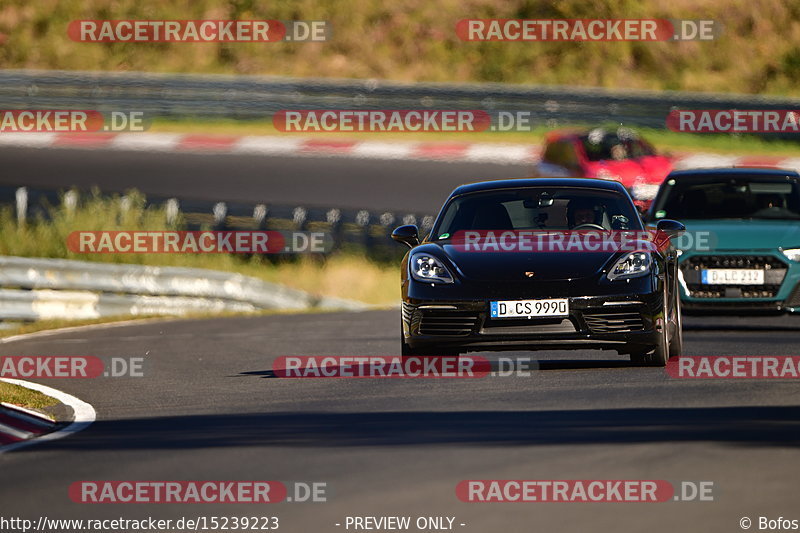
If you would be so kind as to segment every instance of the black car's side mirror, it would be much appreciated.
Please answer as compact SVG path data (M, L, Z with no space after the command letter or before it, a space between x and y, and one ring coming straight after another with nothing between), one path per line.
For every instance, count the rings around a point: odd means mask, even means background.
M405 244L411 248L419 244L419 233L416 225L404 225L396 228L391 235L392 239L398 242Z
M679 237L685 233L686 227L681 223L677 221L669 219L662 219L657 222L656 227L657 231L663 232L668 238L672 238Z

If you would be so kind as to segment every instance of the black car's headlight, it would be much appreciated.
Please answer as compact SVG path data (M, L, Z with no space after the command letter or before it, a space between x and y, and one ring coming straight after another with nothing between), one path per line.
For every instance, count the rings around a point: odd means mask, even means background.
M418 281L430 283L453 283L453 276L445 266L438 258L426 253L414 253L410 258L409 264L412 277Z
M650 270L652 263L652 256L648 251L642 250L638 250L625 255L618 260L611 269L607 276L609 280L625 279L639 277L647 274Z

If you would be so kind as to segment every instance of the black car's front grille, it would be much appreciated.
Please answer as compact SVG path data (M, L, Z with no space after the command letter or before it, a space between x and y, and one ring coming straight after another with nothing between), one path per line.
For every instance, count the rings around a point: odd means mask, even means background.
M418 332L422 335L455 336L465 336L471 334L476 328L479 318L478 314L473 311L466 311L435 309L418 309L416 318L419 320Z
M504 319L488 321L480 331L481 334L492 335L503 335L526 334L540 335L541 334L554 334L573 333L577 331L574 324L569 318L557 319Z
M638 312L619 312L617 313L600 313L584 314L583 317L591 333L619 333L641 331L645 329L644 322L641 316Z
M787 264L775 256L767 255L710 255L691 257L681 263L680 268L691 297L696 298L773 298L778 294L788 269ZM759 285L743 284L702 284L702 271L708 269L727 269L764 270L764 284Z

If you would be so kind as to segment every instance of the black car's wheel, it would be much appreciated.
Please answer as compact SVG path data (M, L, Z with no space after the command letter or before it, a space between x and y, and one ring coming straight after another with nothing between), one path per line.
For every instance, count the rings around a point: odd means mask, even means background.
M648 366L661 367L665 367L671 354L671 343L670 324L667 301L667 296L665 293L664 298L664 310L663 308L664 323L659 336L658 344L648 351L631 353L631 362Z
M679 293L676 286L674 293L674 309L672 325L673 327L673 331L669 343L669 358L678 357L682 354L683 335L682 332L682 317L680 299Z
M662 367L666 366L669 355L669 342L666 337L666 334L662 334L663 342L659 342L653 350L647 352L631 353L631 361L635 363L647 366Z

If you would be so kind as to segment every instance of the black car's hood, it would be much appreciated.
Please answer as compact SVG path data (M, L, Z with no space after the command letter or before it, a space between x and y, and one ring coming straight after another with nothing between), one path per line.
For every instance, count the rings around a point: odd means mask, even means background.
M446 243L436 243L428 245L440 249L439 254L446 256L456 267L461 274L468 279L484 281L510 281L526 279L541 281L569 280L596 276L618 252L556 252L552 253L540 252L479 252L459 250L457 246ZM526 275L526 272L533 272L533 276Z

